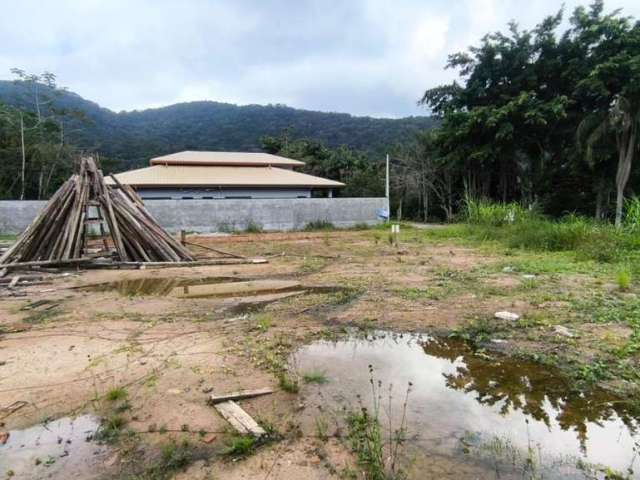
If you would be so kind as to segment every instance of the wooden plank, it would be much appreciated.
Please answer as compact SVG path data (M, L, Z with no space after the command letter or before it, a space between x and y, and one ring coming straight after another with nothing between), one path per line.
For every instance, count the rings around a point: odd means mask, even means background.
M214 408L241 434L250 434L258 437L266 434L265 430L249 415L237 404L233 401L226 401L214 405Z
M80 257L82 258L77 258L62 260L45 260L41 261L19 262L8 264L0 265L0 267L8 269L12 269L26 267L56 266L67 265L73 265L85 263L90 262L94 260L94 258L88 257Z
M183 244L197 247L210 251L235 258L244 259L248 258L247 257L218 249L207 246L202 245L195 243L184 241Z
M16 275L16 276L12 278L12 279L8 286L9 289L13 289L18 283L20 279L20 275Z
M273 393L273 390L268 388L261 388L263 389L249 390L245 390L233 392L226 394L218 395L212 394L209 398L209 404L215 404L232 400L239 400L246 399L269 394Z

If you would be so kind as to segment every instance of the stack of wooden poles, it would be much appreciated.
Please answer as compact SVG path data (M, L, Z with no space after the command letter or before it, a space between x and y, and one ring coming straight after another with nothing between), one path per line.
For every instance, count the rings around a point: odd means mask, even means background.
M27 263L74 263L74 260L108 262L189 262L195 260L185 247L162 228L146 210L140 198L130 186L120 184L113 175L113 185L109 186L92 157L82 157L79 163L78 173L69 178L53 196L44 209L16 242L0 258L0 267L4 264ZM97 242L101 248L91 248Z

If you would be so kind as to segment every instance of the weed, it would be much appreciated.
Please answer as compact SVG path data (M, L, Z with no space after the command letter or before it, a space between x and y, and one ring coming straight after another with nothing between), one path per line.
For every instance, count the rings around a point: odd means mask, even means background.
M251 436L234 436L227 442L227 448L223 451L226 455L238 457L243 457L247 456L252 453L255 449L257 445L257 441L255 437Z
M347 421L349 432L348 436L352 449L356 455L359 463L365 470L367 479L376 480L388 480L402 477L402 472L398 463L405 437L408 401L412 386L410 381L405 394L401 422L397 429L393 430L390 419L388 438L384 439L382 428L379 420L382 400L381 388L383 382L375 380L373 367L369 365L370 384L373 406L371 412L363 406L359 396L359 410L350 412L347 417ZM392 411L392 387L390 384L388 396L388 412Z
M334 224L326 220L316 220L307 223L302 230L307 231L330 230L334 230L335 228Z
M263 233L263 226L251 220L247 224L245 228L245 233Z
M311 371L313 372L308 372L303 375L303 381L308 384L314 383L315 384L324 384L328 382L327 376L323 372L315 371Z
M301 273L314 273L322 270L325 266L326 262L323 258L315 257L304 257L302 265L298 268Z
M256 320L255 329L263 332L267 331L271 327L273 318L272 314L267 312L263 312L255 315L255 322Z
M284 391L290 393L299 393L299 384L298 380L294 378L285 372L280 372L278 375L278 380L280 388Z
M123 387L115 387L108 391L106 395L105 396L106 400L113 402L126 399L128 395L127 390Z
M317 438L325 442L328 438L328 424L326 420L322 417L315 417L315 429Z
M113 444L119 439L123 428L126 423L126 421L123 416L116 414L112 414L105 418L103 418L99 427L94 435L94 439L100 443Z
M631 285L631 274L630 270L625 268L626 269L619 270L616 274L616 282L620 290L625 291L629 290Z

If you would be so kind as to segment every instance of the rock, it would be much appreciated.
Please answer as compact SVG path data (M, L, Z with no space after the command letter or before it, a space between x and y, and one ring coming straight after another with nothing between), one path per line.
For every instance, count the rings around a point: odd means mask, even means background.
M514 271L513 267L511 266L507 266L502 269L502 271L505 273L510 273Z
M507 340L503 339L490 339L491 343L498 344L503 344L507 343Z
M215 434L209 433L204 436L201 441L207 444L211 444L212 442L216 440L217 436Z
M10 435L9 432L5 432L3 431L1 432L0 433L0 445L2 445L6 444L8 440Z
M566 327L561 325L555 325L553 328L555 333L559 335L564 336L569 338L573 338L574 334Z
M535 279L536 277L536 275L532 274L523 274L522 277L524 279Z
M213 391L213 387L206 387L202 389L202 392L206 394L211 393Z
M504 311L499 311L494 314L494 318L507 321L517 321L520 317L520 315L512 312Z

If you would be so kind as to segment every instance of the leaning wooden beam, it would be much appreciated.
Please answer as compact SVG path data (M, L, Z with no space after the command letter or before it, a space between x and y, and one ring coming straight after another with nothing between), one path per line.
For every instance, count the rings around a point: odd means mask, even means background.
M249 390L245 390L233 392L227 394L217 395L213 394L209 396L208 402L213 405L215 404L232 400L239 400L257 397L273 393L273 390L268 388L261 388L263 389Z
M249 434L258 437L266 434L265 430L248 414L237 404L231 400L214 405L214 408L241 434Z

